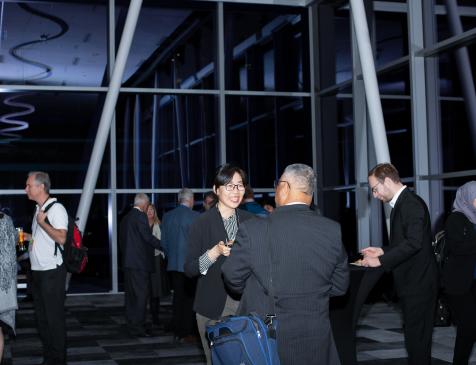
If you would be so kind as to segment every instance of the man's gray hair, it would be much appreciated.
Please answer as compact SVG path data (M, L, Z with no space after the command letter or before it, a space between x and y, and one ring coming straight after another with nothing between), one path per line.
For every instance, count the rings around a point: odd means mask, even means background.
M291 164L286 167L282 175L291 176L293 180L293 188L303 192L309 195L312 195L314 191L316 183L316 175L314 171L310 166L303 164Z
M148 204L150 201L149 197L145 194L143 193L138 193L135 195L134 202L134 206L141 206L145 204Z
M182 188L178 193L178 202L181 204L188 201L192 201L194 197L194 194L192 190L188 188Z
M35 182L39 185L43 184L44 185L44 189L46 194L49 194L50 189L51 185L50 177L49 177L48 173L40 171L31 171L33 172L29 172L28 177L34 176L34 178Z

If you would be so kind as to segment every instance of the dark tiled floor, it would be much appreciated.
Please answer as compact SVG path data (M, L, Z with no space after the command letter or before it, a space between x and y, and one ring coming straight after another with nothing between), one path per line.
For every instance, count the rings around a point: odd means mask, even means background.
M133 338L124 331L123 295L92 295L90 296L71 296L67 298L68 358L68 365L124 365L155 364L205 364L203 353L199 345L193 344L174 344L172 334L164 331L163 327L152 327L153 332L156 336L149 338ZM366 306L361 318L357 333L357 347L359 364L364 365L406 365L404 345L399 313L395 308L381 302L371 306ZM34 311L31 303L21 303L17 316L17 339L7 341L5 363L9 365L26 365L39 364L42 360L39 340L34 325ZM455 332L453 327L435 328L433 339L433 365L447 364L451 363ZM166 301L161 308L161 317L164 323L169 321L171 317L170 301ZM476 365L476 349L473 353L471 365Z

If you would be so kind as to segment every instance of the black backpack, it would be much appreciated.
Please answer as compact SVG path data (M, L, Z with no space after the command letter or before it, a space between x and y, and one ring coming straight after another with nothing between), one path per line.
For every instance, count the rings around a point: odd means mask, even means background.
M435 235L435 238L433 242L432 241L432 246L439 273L440 274L447 260L446 236L445 232L446 231L442 230Z
M437 299L434 322L434 326L440 327L449 326L451 325L451 315L448 304L444 295L442 291L442 272L448 258L447 252L446 241L446 234L444 230L438 232L435 236L432 246L436 261L437 265L439 281L439 291Z
M88 260L87 249L82 242L82 235L73 218L68 215L68 226L65 244L61 245L55 241L55 250L54 254L56 257L58 249L61 252L67 271L71 273L81 273L84 269ZM57 202L55 201L46 206L44 210L45 213ZM49 223L46 217L46 222Z

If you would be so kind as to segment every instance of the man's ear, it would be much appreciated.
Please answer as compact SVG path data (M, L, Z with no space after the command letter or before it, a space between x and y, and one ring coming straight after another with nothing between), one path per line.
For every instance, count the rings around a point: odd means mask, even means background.
M212 189L215 194L217 194L217 189L215 185L213 185Z

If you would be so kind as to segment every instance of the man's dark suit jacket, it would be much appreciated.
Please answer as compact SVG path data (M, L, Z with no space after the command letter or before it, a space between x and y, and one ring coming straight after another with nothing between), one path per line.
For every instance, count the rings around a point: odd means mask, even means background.
M152 231L149 226L146 214L133 207L120 223L119 241L122 251L124 268L154 272L154 248L160 249L160 241L152 235Z
M268 218L249 220L241 225L231 254L222 267L226 284L234 291L243 293L239 311L242 315L254 311L263 316L272 312L272 305L265 291L269 292L271 267L274 294L276 298L276 311L278 322L277 335L280 360L282 365L297 364L340 364L329 321L329 297L344 294L348 286L349 276L346 253L341 241L340 224L317 214L304 204L280 206ZM269 248L271 244L271 254Z
M384 255L379 258L383 268L387 271L393 271L395 286L398 296L417 295L424 295L437 289L437 275L436 264L431 244L431 224L428 209L424 201L406 187L398 198L394 207L391 212L390 243L388 247L383 247Z

